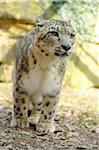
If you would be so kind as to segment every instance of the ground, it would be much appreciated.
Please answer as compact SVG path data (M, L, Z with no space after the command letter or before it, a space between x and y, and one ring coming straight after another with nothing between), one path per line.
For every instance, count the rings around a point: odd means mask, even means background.
M12 84L0 83L0 150L53 150L99 150L99 89L92 89L94 88L86 89L72 89L64 87L63 87L60 99L60 102L57 110L57 114L55 120L56 128L56 132L52 134L44 135L39 133L35 131L34 132L32 128L26 129L24 129L10 128L9 124L11 119L12 101Z

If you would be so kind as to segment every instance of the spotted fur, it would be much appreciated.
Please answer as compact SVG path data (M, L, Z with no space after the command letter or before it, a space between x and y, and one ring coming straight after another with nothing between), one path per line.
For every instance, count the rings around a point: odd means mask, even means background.
M28 127L30 123L35 124L38 131L45 132L53 131L53 126L56 107L61 89L62 82L64 75L65 71L66 61L71 52L72 45L74 44L75 38L75 32L70 22L69 21L49 20L44 20L43 18L39 17L36 20L36 27L26 34L17 52L14 68L13 83L13 113L11 125L25 128L23 127ZM28 110L31 105L32 112L29 118L28 115Z

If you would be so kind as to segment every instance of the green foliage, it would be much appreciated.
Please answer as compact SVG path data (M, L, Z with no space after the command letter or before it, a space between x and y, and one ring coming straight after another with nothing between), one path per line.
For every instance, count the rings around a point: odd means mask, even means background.
M80 115L78 119L79 124L83 124L85 121L84 117L81 115Z
M69 133L69 131L70 130L66 129L64 131L64 136L67 137Z
M5 138L4 136L4 142L6 146L12 143L10 136L6 136Z
M17 140L24 139L24 134L17 132L15 135L15 137Z

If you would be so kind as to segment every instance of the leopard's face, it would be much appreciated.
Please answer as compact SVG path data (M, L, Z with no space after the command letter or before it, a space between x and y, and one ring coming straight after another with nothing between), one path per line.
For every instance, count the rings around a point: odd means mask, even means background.
M49 20L51 21L45 21L43 25L40 25L39 23L40 29L40 31L38 35L37 34L37 39L36 44L41 50L43 52L45 51L47 53L52 54L58 57L65 57L70 55L71 53L71 49L74 43L75 39L75 32L72 26L69 21L65 22L67 21Z

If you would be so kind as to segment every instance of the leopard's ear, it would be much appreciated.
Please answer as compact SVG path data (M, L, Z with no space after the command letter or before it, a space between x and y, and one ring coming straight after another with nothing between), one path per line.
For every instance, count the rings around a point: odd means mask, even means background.
M72 22L69 18L69 21L68 19L64 21L65 25L68 26L72 26Z
M35 21L36 19L36 24L38 27L42 27L45 23L46 21L43 17L40 16L36 17Z

